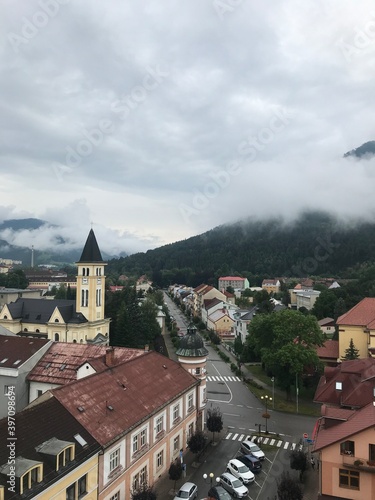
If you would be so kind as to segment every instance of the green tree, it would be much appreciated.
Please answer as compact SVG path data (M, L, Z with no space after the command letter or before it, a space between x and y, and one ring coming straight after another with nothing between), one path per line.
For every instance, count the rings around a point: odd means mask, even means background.
M137 489L131 492L131 500L157 500L157 495L152 486L150 486L147 484L143 484Z
M169 476L170 480L174 480L174 489L176 489L176 482L181 478L183 470L182 465L179 461L174 461L176 462L172 462L168 471Z
M66 299L67 297L67 289L64 283L62 283L57 290L55 295L55 299Z
M289 472L284 471L281 476L280 480L277 481L277 490L278 500L303 500L303 494L302 489L300 485L297 480L290 477Z
M359 351L355 346L353 340L353 338L351 338L349 345L349 347L345 350L345 354L342 360L353 360L359 358Z
M191 435L187 442L187 444L190 450L193 454L198 455L202 452L205 447L206 443L206 440L204 435L202 431L197 430L194 434Z
M222 414L218 406L214 408L209 408L207 411L207 420L206 424L209 431L213 433L213 442L214 440L214 436L215 432L220 432L223 428L223 423Z
M302 481L302 478L304 473L307 469L308 464L307 457L306 453L300 450L294 449L290 454L290 468L299 471L300 475L300 481Z
M318 320L328 317L334 317L334 312L337 300L338 300L336 295L334 291L328 289L321 291L319 296L316 300L311 312L316 316Z
M226 291L229 293L234 294L234 289L233 287L229 285L229 286L226 287Z
M263 314L255 316L249 326L249 335L247 341L251 343L256 355L259 355L266 368L278 379L279 385L285 389L288 399L290 399L290 389L296 378L304 372L306 368L319 367L320 363L316 350L316 346L321 346L325 340L315 317L311 315L305 316L301 312L288 309L267 315Z

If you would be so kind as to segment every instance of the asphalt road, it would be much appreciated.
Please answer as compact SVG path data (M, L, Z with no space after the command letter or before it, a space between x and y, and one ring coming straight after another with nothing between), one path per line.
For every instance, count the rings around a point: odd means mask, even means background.
M192 475L190 479L198 485L200 498L206 495L210 485L210 481L205 482L202 473L214 473L214 479L225 471L227 462L239 454L240 442L259 430L259 423L265 431L265 420L262 416L266 409L240 379L231 372L229 365L223 361L212 347L206 346L209 352L207 364L207 395L208 401L207 408L218 406L222 413L225 432L224 438L214 446L210 446L203 458L204 462ZM277 488L277 480L284 470L289 470L289 456L292 449L298 447L304 433L311 435L316 422L316 418L300 415L273 411L271 402L268 406L268 411L271 416L268 420L267 425L270 434L266 444L260 444L266 456L262 470L255 478L255 482L249 486L249 493L248 498L252 500L274 500ZM166 296L166 302L180 329L185 332L188 323L185 317L170 298Z

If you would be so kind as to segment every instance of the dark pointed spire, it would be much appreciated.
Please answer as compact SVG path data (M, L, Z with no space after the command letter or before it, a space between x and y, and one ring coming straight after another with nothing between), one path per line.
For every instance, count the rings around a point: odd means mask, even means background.
M79 263L86 263L103 262L101 254L93 229L91 229L87 238L82 254L80 258Z

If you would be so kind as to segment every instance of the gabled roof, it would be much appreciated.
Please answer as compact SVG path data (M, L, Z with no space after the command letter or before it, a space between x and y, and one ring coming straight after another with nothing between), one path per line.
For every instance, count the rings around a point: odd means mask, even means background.
M371 298L367 297L362 300L351 309L347 312L339 317L336 323L340 325L366 326L368 329L375 328L375 298Z
M130 361L108 369L101 373L92 375L71 384L52 390L53 394L102 446L106 446L128 432L132 428L189 389L199 385L200 381L181 367L181 365L154 351L147 351L144 356L136 357Z
M317 349L317 354L319 358L330 358L336 361L339 357L339 341L331 340L327 340L322 346L318 346Z
M319 326L333 326L334 324L334 319L329 317L327 317L318 321Z
M48 350L31 371L27 377L29 381L40 382L60 385L64 385L77 380L77 369L88 361L96 371L100 372L108 368L105 362L105 358L108 347L100 345L54 342ZM145 351L139 349L135 349L122 347L113 347L113 364L116 365L142 355Z
M195 289L194 287L193 292L198 293L208 286L209 285L204 284L200 284L202 285L198 285Z
M375 384L375 358L358 359L342 361L337 367L326 367L317 387L314 398L314 402L323 403L339 407L350 407L360 408L373 401L374 398L373 391ZM337 382L341 383L341 390L337 389Z
M44 299L35 299L19 298L15 301L7 305L9 311L13 319L20 319L24 323L29 323L46 324L50 319L55 309L58 309L65 323L85 323L87 321L83 314L76 312L76 302L72 300L56 299L52 300Z
M375 405L371 402L362 408L347 415L347 419L342 422L332 426L325 426L325 418L321 418L315 435L314 451L320 450L337 442L342 441L375 425Z
M47 339L42 339L13 336L4 336L0 335L0 368L6 367L7 368L18 368L21 366L30 358L43 347L51 341Z
M226 309L220 309L213 312L213 313L208 316L210 317L208 317L210 321L215 322L222 318L222 317L226 316L233 320L233 319L230 315L229 311Z
M78 263L102 263L103 261L101 254L93 229L91 229L87 238L82 254Z
M222 300L215 297L211 299L205 299L204 301L204 305L203 307L207 310L211 309L213 307L219 304L224 302Z
M263 285L267 285L276 286L279 282L279 280L277 279L264 279L262 282L262 287Z
M57 472L55 464L46 458L44 454L37 451L36 448L53 438L75 444L75 466L82 463L94 454L99 452L100 446L95 440L65 408L54 398L49 398L48 400L17 413L16 420L17 424L16 431L17 435L16 450L16 457L23 457L23 459L38 462L43 462L43 481L21 496L11 492L5 487L5 500L12 498L33 498L48 486L62 478L70 469L66 467ZM0 469L3 474L7 470L3 467L8 463L9 455L9 449L5 445L0 447ZM8 423L6 417L0 421L0 435L4 437L7 433ZM78 433L87 445L86 447L78 443L74 437Z
M227 276L223 277L219 277L219 280L232 281L244 281L245 279L245 278L237 276Z

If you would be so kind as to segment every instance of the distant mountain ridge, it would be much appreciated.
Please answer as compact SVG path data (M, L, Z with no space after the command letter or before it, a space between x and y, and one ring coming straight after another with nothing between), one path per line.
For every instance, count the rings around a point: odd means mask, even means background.
M295 222L288 224L280 218L264 220L249 220L217 227L203 234L149 251L110 261L107 274L147 274L154 282L163 287L173 283L184 283L195 286L202 282L217 285L217 278L221 275L236 275L248 277L252 285L261 283L261 279L285 276L304 277L310 275L333 276L337 277L347 275L348 269L362 263L375 261L375 223L358 221L347 224L324 212L304 212Z
M66 241L62 235L56 235L54 238L54 249L44 250L39 250L35 244L34 255L34 261L35 265L42 264L54 264L58 265L73 264L79 260L83 248L72 249L66 248ZM27 218L23 219L12 219L4 220L0 225L0 232L10 230L15 232L20 231L35 231L43 229L43 225L47 229L52 227L58 229L59 226L52 224L47 221L36 218ZM10 259L18 261L22 261L22 266L27 267L31 265L31 247L18 246L14 245L3 239L0 239L0 258ZM102 251L103 260L108 260L114 257L109 255Z
M369 141L354 149L344 154L344 157L349 157L354 156L358 158L367 157L369 158L375 155L375 141Z

